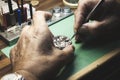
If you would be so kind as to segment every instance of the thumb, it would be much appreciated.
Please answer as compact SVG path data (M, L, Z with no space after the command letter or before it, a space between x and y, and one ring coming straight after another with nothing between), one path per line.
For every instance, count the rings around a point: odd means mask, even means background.
M94 21L96 20L89 22L82 25L82 27L81 27L79 32L82 33L86 33L95 34L97 29L98 28L102 26L103 22L101 21L102 22L98 21Z
M74 56L74 50L75 50L73 46L71 45L69 45L63 49L64 53L66 56L64 60L65 60L65 63L69 64L72 60L73 62Z
M42 25L47 25L46 20L47 18L50 18L52 16L52 14L48 12L45 12L45 11L37 11L34 13L34 15L33 15L33 27L38 29L39 27L41 27L41 28L47 28L47 26L42 26ZM41 25L41 26L40 26Z
M104 21L93 21L91 22L90 22L83 24L81 28L79 29L78 33L75 38L76 40L76 42L87 41L90 39L92 39L100 33L102 32L100 32L102 27L103 27L104 23Z
M74 46L73 45L69 45L62 50L64 51L66 55L70 55L74 53Z

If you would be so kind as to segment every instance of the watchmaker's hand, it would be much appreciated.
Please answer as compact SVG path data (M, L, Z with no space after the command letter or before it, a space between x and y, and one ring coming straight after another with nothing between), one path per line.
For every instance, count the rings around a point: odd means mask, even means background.
M60 50L54 47L52 37L53 39L53 36L48 27L47 22L46 24L46 19L47 17L51 17L51 14L47 12L40 11L36 11L33 17L33 24L30 26L26 26L23 30L20 37L19 41L17 43L14 48L12 48L10 56L11 62L13 67L13 71L22 74L25 78L25 80L51 80L56 77L57 74L61 68L72 60L73 56L73 52L74 50L72 45L67 46L67 47L62 50Z
M96 12L92 17L91 20L93 21L85 23L84 23L86 18L89 13L98 2L100 0L79 0L79 4L77 10L75 12L75 21L74 28L75 32L77 31L80 33L78 34L77 34L75 38L77 42L83 41L83 42L91 38L105 38L103 39L111 38L119 34L120 30L120 12L118 12L120 9L120 4L115 0L105 0L103 4Z

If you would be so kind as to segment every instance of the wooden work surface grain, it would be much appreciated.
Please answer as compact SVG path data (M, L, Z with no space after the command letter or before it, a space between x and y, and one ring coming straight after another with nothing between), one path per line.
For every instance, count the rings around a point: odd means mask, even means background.
M39 5L35 6L36 10L48 10L56 6L64 6L64 3L63 5L62 0L38 0L40 1ZM9 72L11 72L10 60L1 52L0 53L1 56L0 61L0 77ZM2 49L6 47L7 46L1 39L0 41L0 49ZM29 2L28 1L28 3L29 3Z

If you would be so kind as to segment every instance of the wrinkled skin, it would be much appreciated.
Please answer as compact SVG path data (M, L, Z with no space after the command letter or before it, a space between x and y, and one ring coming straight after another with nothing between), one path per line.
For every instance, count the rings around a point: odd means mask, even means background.
M93 21L91 22L85 22L85 19L86 17L97 3L98 3L99 0L79 0L79 4L77 10L75 12L75 18L74 31L79 33L75 36L76 42L82 42L80 41L84 42L88 40L86 39L94 38L92 39L97 38L101 39L104 38L108 39L113 38L116 36L118 37L120 33L120 4L115 0L105 0L101 7L99 7L99 8L95 13L90 19Z
M73 58L74 47L71 45L68 46L62 50L60 50L54 47L53 42L52 40L53 36L49 29L48 30L48 25L46 23L46 18L51 17L51 14L47 12L40 11L36 11L33 17L33 24L30 26L26 26L23 30L21 34L20 38L14 48L13 47L10 53L10 57L13 69L13 72L16 72L23 75L24 76L26 80L50 80L54 79L57 74L62 67L70 62Z

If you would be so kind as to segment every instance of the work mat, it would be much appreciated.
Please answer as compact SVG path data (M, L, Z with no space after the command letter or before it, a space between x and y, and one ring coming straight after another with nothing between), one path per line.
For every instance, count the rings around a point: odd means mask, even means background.
M64 72L61 76L61 80L63 80L79 71L86 67L92 63L105 55L109 52L113 50L118 47L120 47L120 41L116 41L100 45L94 46L96 45L89 44L89 45L81 43L80 44L76 44L74 39L73 38L72 43L75 47L75 53L74 51L75 57L74 61L70 64L69 65L64 71ZM70 38L74 33L73 29L74 21L74 15L70 16L67 18L57 23L52 25L49 27L52 32L55 36L60 35L64 35L69 37ZM9 58L9 54L10 50L13 46L9 47L7 47L3 49L2 48L2 52L6 54Z

